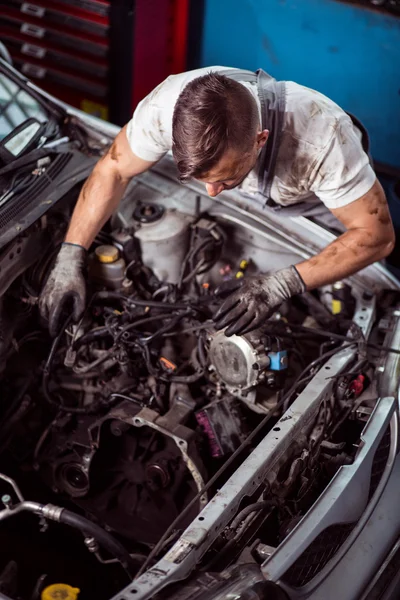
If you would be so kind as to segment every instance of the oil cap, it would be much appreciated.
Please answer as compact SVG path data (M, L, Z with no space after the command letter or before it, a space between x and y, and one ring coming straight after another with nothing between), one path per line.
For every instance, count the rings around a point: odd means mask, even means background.
M41 596L41 600L76 600L81 589L72 587L66 584L58 583L59 584L54 584L47 587L43 590Z
M119 253L118 249L114 246L110 245L100 245L95 250L95 255L98 261L102 263L113 263L117 261L119 257Z

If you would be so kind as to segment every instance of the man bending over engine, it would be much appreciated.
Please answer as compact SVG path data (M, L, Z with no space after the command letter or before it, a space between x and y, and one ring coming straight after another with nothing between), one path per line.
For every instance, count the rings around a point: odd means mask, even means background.
M259 207L289 215L303 215L344 233L314 257L269 275L259 275L229 282L224 291L230 293L215 316L217 329L227 327L225 335L242 334L260 325L282 301L296 294L343 279L366 266L387 256L394 247L394 232L384 193L371 166L368 155L368 137L362 125L324 95L290 81L276 81L260 69L257 73L220 67L212 67L170 76L138 105L131 120L120 132L106 155L99 161L81 191L65 240L41 295L40 311L48 319L51 336L57 334L63 307L72 300L74 320L78 320L85 307L85 283L84 270L87 251L98 232L117 207L131 178L147 170L172 149L180 180L184 182L192 178L204 183L209 196L214 197L226 190L237 188Z

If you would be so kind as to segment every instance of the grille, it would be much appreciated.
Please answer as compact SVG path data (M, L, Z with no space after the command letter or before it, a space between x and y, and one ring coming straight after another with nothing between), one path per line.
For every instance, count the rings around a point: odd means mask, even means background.
M356 525L358 521L347 524L336 524L327 528L317 536L317 537L285 573L282 579L286 583L294 587L302 587L308 583L320 572L336 553L348 537ZM382 477L389 455L391 437L389 424L376 450L371 468L370 485L368 501L371 499Z
M286 583L295 587L301 587L307 584L321 570L336 553L355 527L356 523L332 525L319 534L317 537L295 562L286 572L283 579Z
M68 163L73 154L65 154L57 155L50 166L46 171L45 175L40 176L39 180L15 198L10 200L0 211L0 232L12 223L16 218L21 216L25 212L27 208L37 203L37 198L56 178Z

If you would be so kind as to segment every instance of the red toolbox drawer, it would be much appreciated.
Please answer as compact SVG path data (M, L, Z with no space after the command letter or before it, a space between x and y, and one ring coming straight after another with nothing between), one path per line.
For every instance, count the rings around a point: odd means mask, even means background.
M45 23L50 26L55 25L68 28L72 31L83 32L104 37L108 36L109 22L108 17L100 16L78 8L72 8L65 4L60 4L51 0L39 0L31 2L26 2L23 0L0 0L0 6L4 5L10 8L14 7L17 11L21 13L21 20L28 16L36 21L38 25Z
M108 53L108 40L101 37L86 33L75 32L56 25L50 25L23 13L14 8L0 6L0 24L8 27L25 35L38 40L45 40L46 42L55 44L60 47L71 48L79 52L100 57L105 57Z
M65 69L58 68L51 64L44 61L39 61L29 57L29 59L20 54L13 54L12 58L15 65L24 75L31 79L40 81L39 85L46 81L50 83L65 86L86 94L95 99L102 100L106 98L108 94L108 86L103 82L87 76L80 76L73 72Z
M88 113L108 121L109 117L108 103L104 100L100 100L91 96L90 94L86 94L72 88L63 86L59 84L55 84L47 80L41 80L39 84L41 89L69 104L83 110Z
M102 16L106 16L109 14L110 6L110 2L105 0L58 0L58 3L67 5L71 7L77 7Z
M78 73L84 73L96 78L105 79L108 74L108 64L106 60L87 57L76 51L63 49L53 44L49 44L44 40L39 39L35 40L17 31L4 27L0 26L0 40L4 42L12 55L17 54L25 55L27 61L30 57L40 61L44 60L48 61L58 67L70 69Z

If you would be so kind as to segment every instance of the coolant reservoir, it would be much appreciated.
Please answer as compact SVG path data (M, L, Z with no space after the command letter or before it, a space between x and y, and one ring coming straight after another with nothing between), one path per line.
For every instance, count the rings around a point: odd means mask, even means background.
M148 203L141 203L135 210L133 216L139 227L135 234L140 244L143 264L151 268L154 273L160 280L175 283L179 281L181 266L188 249L189 239L189 224L192 218L173 209L165 210L162 206Z
M70 585L59 583L61 584L54 584L49 586L44 589L41 595L41 600L76 600L81 589L68 586Z
M115 246L109 245L103 245L97 247L91 256L89 262L89 273L90 279L102 286L105 286L111 289L120 289L125 276L125 271L126 265L124 259L119 257L119 251Z

